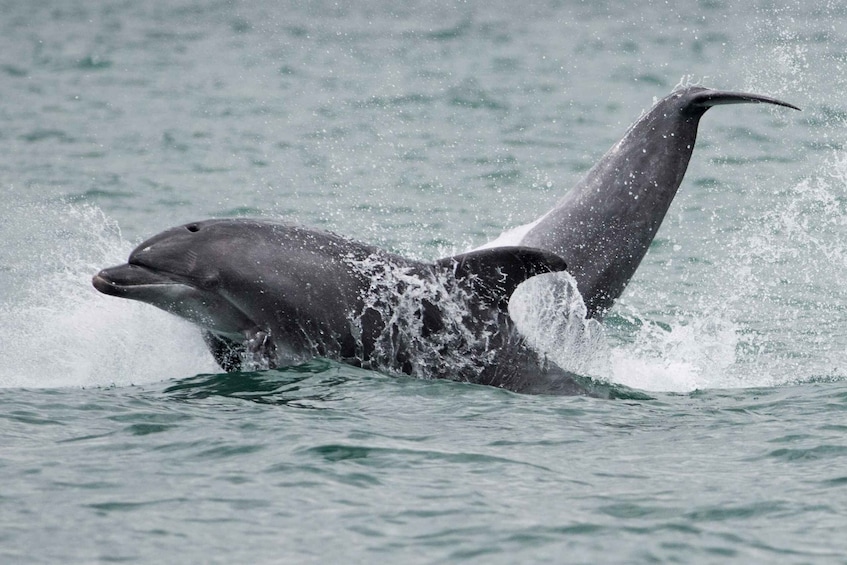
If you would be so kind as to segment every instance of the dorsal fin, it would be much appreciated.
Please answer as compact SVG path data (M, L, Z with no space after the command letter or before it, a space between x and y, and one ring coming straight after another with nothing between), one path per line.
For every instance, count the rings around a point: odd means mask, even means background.
M496 304L507 301L519 284L532 277L541 274L566 270L566 263L561 257L551 252L535 248L514 246L478 250L441 259L435 262L437 266L451 270L457 279L471 283L475 292L487 301Z

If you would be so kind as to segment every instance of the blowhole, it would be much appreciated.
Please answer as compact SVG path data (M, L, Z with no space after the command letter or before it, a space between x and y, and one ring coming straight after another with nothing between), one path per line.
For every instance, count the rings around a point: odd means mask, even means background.
M186 226L186 228L188 231L193 233L198 232L200 228L197 224L191 224Z

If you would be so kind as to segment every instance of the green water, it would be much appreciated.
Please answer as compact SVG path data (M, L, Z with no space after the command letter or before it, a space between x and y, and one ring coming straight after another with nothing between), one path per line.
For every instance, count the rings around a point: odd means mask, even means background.
M522 396L490 388L437 381L394 379L317 361L296 371L194 377L156 385L78 390L3 390L2 545L6 562L62 562L183 560L187 562L436 562L473 560L501 562L610 562L673 561L840 562L847 550L843 534L847 477L844 471L847 389L843 383L726 391L714 390L679 396L661 394L646 402Z
M632 2L426 2L397 4L380 1L359 3L191 2L0 2L0 485L0 561L5 563L178 562L192 563L715 562L844 563L847 559L847 410L845 309L847 162L845 155L847 10L836 2ZM171 225L212 216L279 216L353 236L415 258L431 259L481 244L545 212L654 101L686 81L777 96L804 108L802 113L756 106L714 108L704 117L689 172L652 248L621 300L603 325L572 341L544 342L547 319L526 328L560 359L617 391L618 400L523 396L487 387L390 377L321 360L280 371L219 375L194 328L153 308L96 294L89 278L102 267L123 262L135 243Z

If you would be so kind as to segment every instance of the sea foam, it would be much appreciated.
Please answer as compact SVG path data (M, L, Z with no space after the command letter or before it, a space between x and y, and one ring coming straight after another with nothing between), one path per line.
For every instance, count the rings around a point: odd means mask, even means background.
M0 297L0 383L1 387L63 387L124 385L158 381L217 369L195 327L151 306L101 295L91 285L91 277L102 268L125 261L132 245L123 239L117 226L96 207L56 202L12 208L0 231L0 266L4 288Z

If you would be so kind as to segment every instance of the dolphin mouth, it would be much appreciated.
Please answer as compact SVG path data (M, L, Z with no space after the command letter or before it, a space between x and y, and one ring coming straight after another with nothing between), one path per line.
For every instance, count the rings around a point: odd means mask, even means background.
M104 294L121 297L125 297L134 291L154 287L190 286L182 282L173 279L166 275L142 266L130 264L125 264L102 270L92 278L92 284L96 290Z
M103 294L147 303L187 320L209 330L238 341L243 339L243 331L257 326L246 313L219 293L198 286L180 276L132 263L106 268L92 277L92 284L95 289Z

